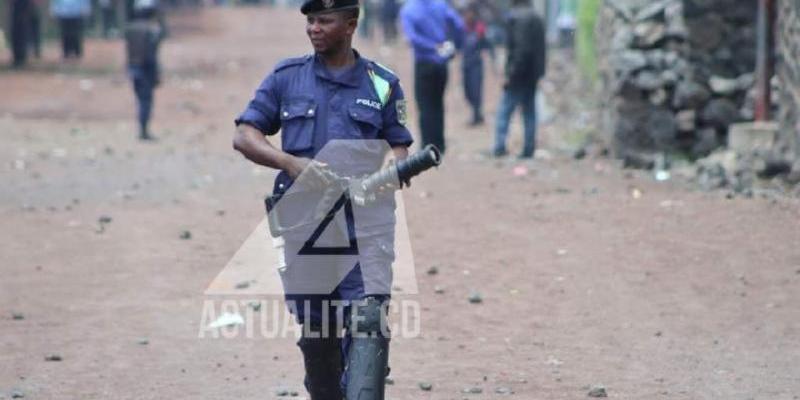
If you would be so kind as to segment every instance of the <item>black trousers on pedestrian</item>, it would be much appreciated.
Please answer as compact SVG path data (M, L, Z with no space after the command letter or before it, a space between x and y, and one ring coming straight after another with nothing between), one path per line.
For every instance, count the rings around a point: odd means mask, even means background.
M82 56L83 28L83 20L80 16L75 18L59 18L62 41L63 57L68 58L72 57L79 58Z
M11 24L10 35L13 57L13 64L16 66L21 66L25 64L27 57L28 43L29 39L30 7L31 7L30 0L12 0L11 5Z
M441 152L445 153L444 120L444 95L448 78L448 69L446 64L440 64L429 62L416 62L415 67L415 92L419 115L419 122L422 140L422 146L432 144L439 148Z

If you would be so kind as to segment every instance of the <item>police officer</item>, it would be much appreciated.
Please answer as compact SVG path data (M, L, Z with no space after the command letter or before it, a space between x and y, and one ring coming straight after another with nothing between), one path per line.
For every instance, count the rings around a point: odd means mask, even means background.
M325 164L315 159L345 138L358 142L379 142L387 145L396 159L405 159L413 138L405 126L405 99L397 77L388 69L363 57L351 47L352 37L358 27L359 0L307 0L300 9L307 19L306 31L315 54L283 60L263 81L245 110L235 121L237 127L233 147L254 163L279 170L273 190L275 196L286 196L311 178L310 189L330 175ZM358 264L347 266L345 277L329 293L307 294L301 288L304 280L325 272L320 269L303 269L298 254L310 243L301 236L285 235L285 251L288 268L282 276L287 304L296 304L290 310L305 328L298 344L303 354L306 375L305 385L313 400L359 399L370 400L384 399L384 383L388 370L388 336L385 331L387 306L391 288L391 265L394 259L394 206L392 197L391 207L373 207L361 213L367 221L388 221L359 226L360 235L357 239ZM345 324L343 335L333 333L324 326L332 321L329 300L343 300L353 305L344 310L346 321L358 319L361 323ZM281 144L279 149L266 138L281 131ZM348 163L359 163L360 152L343 155ZM350 235L349 224L354 216L348 215L346 234Z

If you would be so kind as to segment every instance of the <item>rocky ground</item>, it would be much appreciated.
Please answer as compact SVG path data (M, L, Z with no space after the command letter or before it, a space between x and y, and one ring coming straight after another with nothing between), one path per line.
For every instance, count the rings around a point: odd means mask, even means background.
M800 202L787 198L727 198L724 191L703 192L675 180L656 182L650 173L625 171L615 161L591 156L575 161L571 152L595 126L592 115L574 107L587 94L571 91L569 68L553 68L544 88L554 119L542 126L540 158L532 162L487 159L480 154L491 142L490 127L470 129L455 67L447 100L449 153L441 169L420 178L404 196L421 293L403 297L421 304L421 335L392 341L390 399L524 398L571 399L605 395L612 398L729 399L799 399L800 349ZM170 16L173 35L163 48L165 84L157 93L155 132L162 140L151 145L136 142L132 93L123 71L123 50L120 42L89 40L86 59L75 65L60 65L53 45L29 71L0 71L0 130L3 134L0 204L3 276L0 293L0 398L62 399L269 398L303 392L301 359L292 339L199 339L205 289L262 218L262 196L269 190L272 173L249 164L231 149L232 120L263 76L282 57L308 52L301 16L293 11L256 8L183 12ZM412 97L410 56L404 45L388 49L360 40L357 48L397 70ZM497 98L497 79L490 75L487 84L489 117ZM512 148L521 147L517 123Z

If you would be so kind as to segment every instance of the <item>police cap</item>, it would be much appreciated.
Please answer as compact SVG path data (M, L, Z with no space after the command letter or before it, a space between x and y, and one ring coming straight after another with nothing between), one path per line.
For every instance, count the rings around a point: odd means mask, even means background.
M359 8L359 0L306 0L301 7L301 13L305 15L338 11L342 10Z

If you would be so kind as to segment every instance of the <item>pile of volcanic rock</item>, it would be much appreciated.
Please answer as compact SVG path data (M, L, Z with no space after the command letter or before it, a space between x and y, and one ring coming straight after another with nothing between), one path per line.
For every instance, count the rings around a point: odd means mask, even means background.
M610 142L615 154L637 167L649 168L659 153L680 153L697 160L726 144L728 125L753 119L754 98L753 94L756 40L756 2L732 0L604 0L597 31L603 92L602 107L604 131L611 135Z

